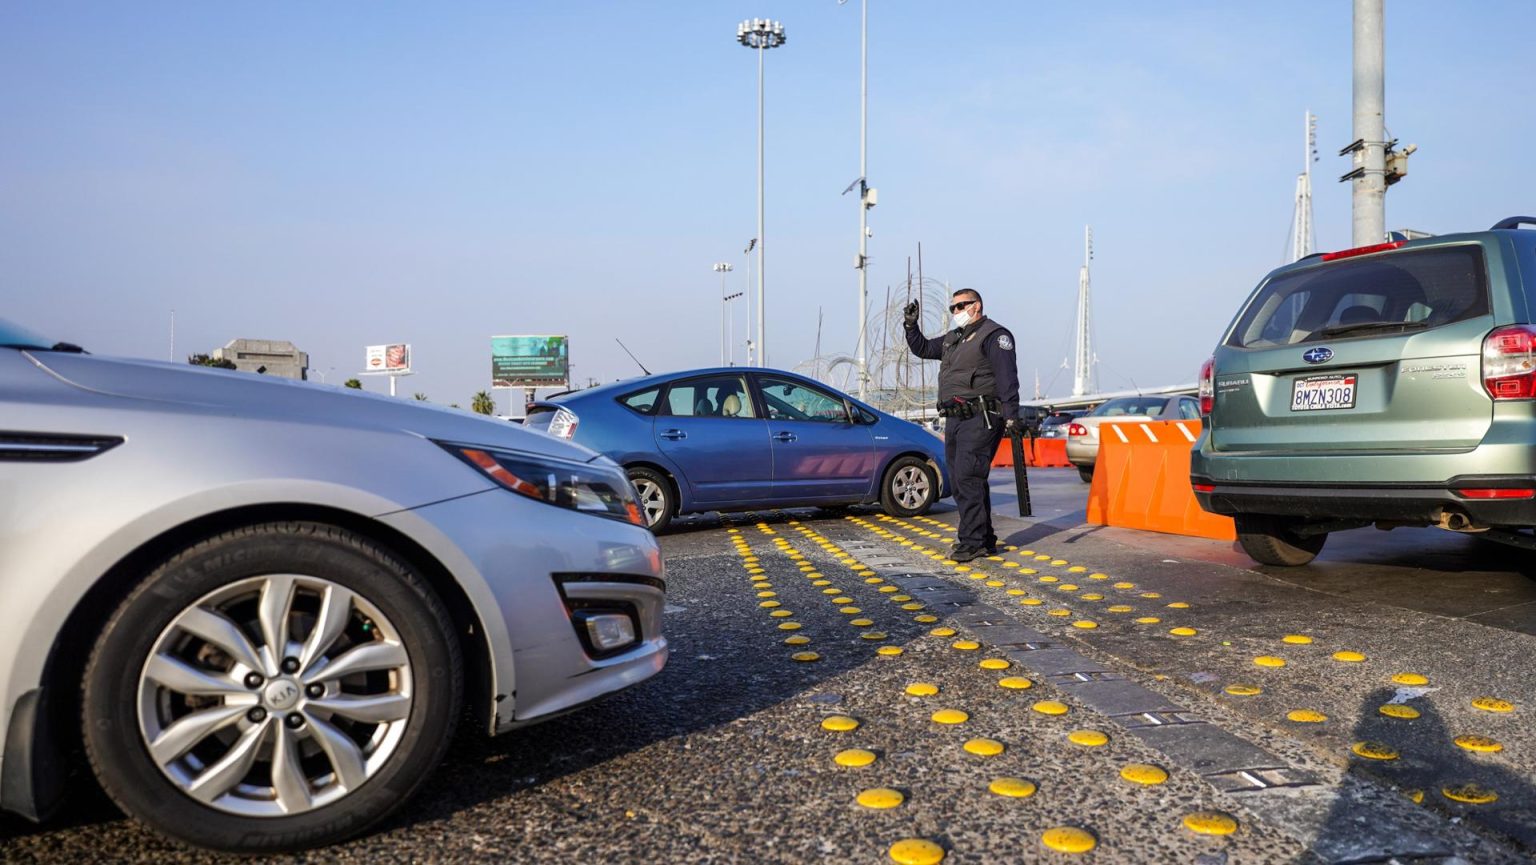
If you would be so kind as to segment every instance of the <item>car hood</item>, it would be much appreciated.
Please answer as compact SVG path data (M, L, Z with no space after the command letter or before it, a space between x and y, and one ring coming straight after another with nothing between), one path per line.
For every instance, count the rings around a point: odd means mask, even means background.
M501 447L583 462L601 458L589 449L526 430L517 425L460 410L372 394L353 389L226 370L155 361L58 352L27 351L27 355L48 372L69 385L94 394L157 403L160 410L234 418L263 419L412 434L428 438Z

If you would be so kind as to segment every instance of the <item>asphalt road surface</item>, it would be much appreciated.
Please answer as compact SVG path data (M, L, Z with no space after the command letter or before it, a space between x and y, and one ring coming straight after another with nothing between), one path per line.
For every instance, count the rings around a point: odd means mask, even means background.
M1311 862L1529 862L1536 851L1536 676L1536 581L1526 553L1435 530L1360 530L1334 536L1316 564L1298 569L1257 568L1231 544L1083 525L1085 489L1072 469L1032 470L1035 518L1012 519L1011 472L993 474L999 533L1011 549L969 567L943 563L955 516L947 504L926 518L894 520L872 509L684 518L662 541L668 562L670 665L656 679L576 712L496 741L461 734L449 758L405 811L369 837L291 861L722 862L913 862L982 863L1043 861L1244 863ZM0 860L207 862L219 858L167 843L122 817L82 780L65 813L42 827L0 817Z

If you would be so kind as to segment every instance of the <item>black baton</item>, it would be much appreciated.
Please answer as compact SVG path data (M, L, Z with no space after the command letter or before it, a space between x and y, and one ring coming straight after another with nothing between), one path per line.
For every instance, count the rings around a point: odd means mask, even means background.
M1019 517L1032 517L1032 511L1026 465L1023 446L1023 437L1019 431L1009 435L1011 443L1018 504Z

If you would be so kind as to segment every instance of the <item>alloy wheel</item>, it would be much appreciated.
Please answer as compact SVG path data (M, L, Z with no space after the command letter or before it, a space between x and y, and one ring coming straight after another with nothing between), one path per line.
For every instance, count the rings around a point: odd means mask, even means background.
M892 481L892 491L896 500L903 508L915 509L927 502L931 487L927 474L916 465L908 465L899 469L894 475Z

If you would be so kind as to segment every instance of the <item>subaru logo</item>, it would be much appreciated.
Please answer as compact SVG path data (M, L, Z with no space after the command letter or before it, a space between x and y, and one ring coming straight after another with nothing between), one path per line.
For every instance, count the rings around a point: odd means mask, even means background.
M1335 355L1331 349L1324 347L1317 347L1307 350L1303 355L1303 360L1310 364L1318 364L1326 362Z

